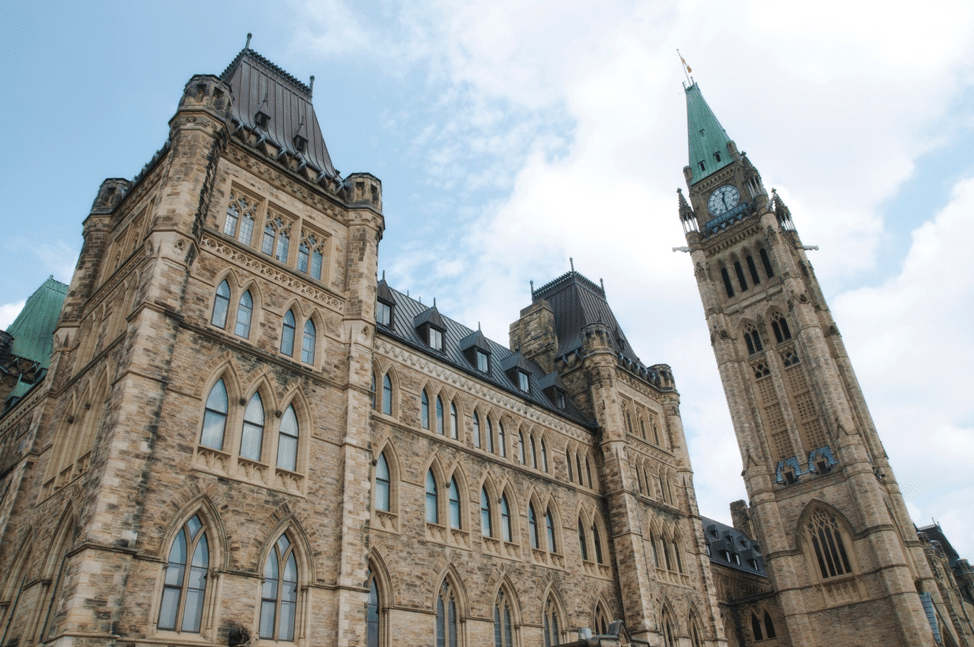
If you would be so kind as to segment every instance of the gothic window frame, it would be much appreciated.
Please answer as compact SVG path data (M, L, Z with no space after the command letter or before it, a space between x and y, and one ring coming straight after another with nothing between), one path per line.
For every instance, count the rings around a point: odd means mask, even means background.
M449 422L449 437L453 440L460 440L460 421L461 419L455 399L450 401Z
M438 435L445 435L445 411L444 409L442 395L438 394L435 398L435 422L436 426L435 430Z
M464 622L459 588L451 577L444 577L436 590L434 603L435 625L435 638L437 647L462 647L465 643L463 634Z
M493 507L491 501L491 496L486 484L481 486L480 499L480 507L481 533L483 537L495 538L495 527L493 521Z
M227 278L224 278L218 285L214 293L214 297L210 320L211 325L223 330L226 329L232 296L233 291Z
M854 535L846 518L838 511L824 504L813 501L801 516L799 528L802 545L810 578L816 583L829 583L857 577L860 571L856 553Z
M585 529L585 522L581 515L578 519L578 528L577 526L580 551L580 555L583 562L591 561L589 558L589 554Z
M299 557L300 545L289 527L275 535L275 539L268 543L263 556L262 567L260 604L257 610L258 618L258 635L261 641L284 642L297 642L296 637L299 637L302 575L302 566ZM285 580L287 569L292 562L294 571L292 580ZM284 611L290 606L290 624L282 624L286 618ZM273 564L275 568L276 579L269 576L269 568ZM269 627L267 613L269 609L273 611ZM286 542L286 546L281 545L282 539Z
M518 627L516 607L512 591L502 584L495 595L493 608L494 630L494 647L515 647L518 643Z
M313 317L308 317L305 322L302 335L301 356L301 362L310 366L314 366L317 353L317 326L315 325Z
M483 447L482 436L482 428L478 411L474 410L472 417L472 424L473 426L472 431L474 447L480 449Z
M268 420L268 412L260 393L261 388L257 388L246 399L243 411L241 424L236 445L236 455L241 459L257 463L266 463L266 449L265 437Z
M495 441L493 431L493 424L489 414L484 416L485 422L484 428L485 434L485 445L484 449L492 455L495 451Z
M249 339L252 328L255 320L256 302L252 293L252 287L249 287L242 291L237 301L237 306L235 310L233 334L243 339Z
M431 465L426 473L425 482L425 520L427 524L440 525L440 502L439 485L433 468Z
M282 328L280 349L280 353L289 357L293 356L296 333L297 328L296 319L292 308L285 313L282 323Z
M430 430L430 400L428 390L424 387L421 392L420 401L420 425L422 429Z
M507 457L507 440L503 420L498 419L497 444L497 449L500 457L505 458Z
M565 616L553 592L548 593L543 609L543 617L542 628L544 640L544 647L554 647L562 642L563 629L562 623Z
M58 617L69 555L74 544L77 522L70 504L52 538L51 547L45 565L43 576L46 583L42 585L41 595L43 603L37 617L36 642L48 642L57 636L59 621L63 619Z
M507 491L502 491L499 500L498 510L500 522L500 539L506 543L514 544L517 536L515 525L516 519L516 515L511 512L512 508Z
M219 544L220 533L208 511L198 505L191 512L178 516L178 522L172 525L162 546L163 550L159 566L152 627L156 633L178 635L194 634L202 636L206 634L213 620L211 611L215 600L217 583L209 576L220 563L221 548ZM198 610L199 626L189 629L185 627L187 619L185 615L193 568L198 569L196 575L202 580L203 589L193 588L199 592ZM170 578L169 571L176 543L182 536L185 549L182 565L175 561L176 566L182 566L183 573L179 576L177 568L174 572L174 577ZM177 590L172 627L163 626L163 614L167 612L166 599L172 604L172 593ZM203 540L205 542L206 566L192 566ZM192 528L193 519L200 525L187 542L185 531Z
M270 211L264 221L260 236L261 241L260 252L285 265L289 265L289 259L291 255L292 241L295 219L282 213L275 209Z

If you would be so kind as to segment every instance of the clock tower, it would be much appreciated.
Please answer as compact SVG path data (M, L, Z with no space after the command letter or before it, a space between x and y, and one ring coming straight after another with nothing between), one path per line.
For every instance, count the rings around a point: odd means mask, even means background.
M729 137L702 96L698 84L686 88L690 164L684 169L689 201L680 191L679 211L689 247L714 352L740 448L749 499L748 522L764 552L769 576L782 611L788 641L794 645L935 645L944 606L844 346L786 205L778 195L766 193L759 172Z

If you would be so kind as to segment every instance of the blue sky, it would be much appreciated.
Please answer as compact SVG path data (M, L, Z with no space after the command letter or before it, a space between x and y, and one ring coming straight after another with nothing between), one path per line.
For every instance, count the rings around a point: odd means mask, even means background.
M811 6L760 0L737 3L562 0L558 2L344 2L337 0L272 3L31 3L0 1L0 131L4 143L0 175L4 195L0 327L9 325L24 299L50 274L67 283L81 244L81 224L104 177L133 177L163 143L183 85L193 73L221 73L253 31L252 47L302 80L315 75L315 106L333 161L340 172L369 171L382 179L387 227L379 259L392 286L437 302L445 313L504 342L508 325L529 301L528 280L541 284L568 270L568 258L593 281L603 277L611 304L637 352L646 363L668 362L676 373L702 514L728 521L727 502L746 496L739 475L741 467L687 256L670 251L684 242L675 210L687 153L679 46L722 124L788 204L804 242L822 247L811 255L915 521L924 524L937 517L961 553L974 557L974 403L974 337L966 324L974 318L974 269L966 243L974 232L974 12L967 2L896 3L818 2Z

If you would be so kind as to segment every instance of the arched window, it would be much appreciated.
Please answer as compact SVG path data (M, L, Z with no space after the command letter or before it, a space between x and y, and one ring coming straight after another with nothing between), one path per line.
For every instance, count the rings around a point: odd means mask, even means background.
M664 611L664 615L661 623L661 627L663 635L663 645L666 647L676 647L676 638L669 618Z
M742 267L739 261L735 260L734 263L735 272L738 280L738 282L742 291L746 291L748 287Z
M498 593L494 608L494 621L495 647L513 647L513 633L512 616L510 604L505 595L502 588Z
M388 373L383 378L382 409L382 413L388 415L392 415L392 382Z
M703 643L698 621L695 614L691 613L689 624L689 631L691 643L691 647L703 647Z
M224 280L219 285L216 292L211 320L212 325L222 329L226 327L228 313L231 293L228 282Z
M519 441L519 453L520 463L525 466L526 462L526 451L523 433L519 431L518 435Z
M443 435L444 433L444 410L442 400L440 396L436 396L436 433Z
M805 530L807 540L811 542L822 579L826 579L851 573L852 569L839 527L838 520L832 515L822 510L816 510L811 516Z
M296 326L295 317L290 309L285 315L283 323L280 351L283 355L292 356L293 351Z
M506 441L504 427L502 421L498 421L498 445L499 453L501 457L506 457Z
M581 457L576 453L575 459L578 476L578 481L580 485L585 485L584 476L582 470ZM589 487L591 487L591 482L589 482Z
M749 326L745 329L744 338L749 354L754 354L763 351L763 346L757 330L751 326Z
M63 586L68 554L72 544L73 529L73 523L69 523L66 529L61 533L61 544L54 549L58 551L57 568L53 585L49 588L50 593L47 597L47 607L40 636L42 642L55 636L57 628L57 612Z
M634 434L631 416L630 412L626 409L625 414L627 428L628 434Z
M561 643L560 634L559 622L557 609L552 598L550 596L546 603L544 613L544 639L545 647L552 647Z
M374 410L375 408L376 400L375 396L376 390L376 378L375 373L373 370L371 377L370 407Z
M482 535L489 537L493 537L491 513L491 507L489 497L486 488L482 488L481 493L481 515Z
M430 523L439 524L438 509L438 497L436 480L431 468L428 472L426 478L426 521Z
M305 322L302 343L301 362L308 364L314 364L315 354L316 331L313 320L309 319Z
M546 510L545 519L547 542L547 548L549 552L557 553L557 546L555 534L555 527L551 510L550 508Z
M429 398L425 388L421 394L421 427L425 429L430 429L430 421Z
M289 405L282 416L281 421L278 440L278 446L277 467L285 470L296 471L299 435L299 427L293 405Z
M490 418L486 416L486 450L490 453L494 453L494 443L492 425Z
M248 403L245 413L241 436L240 453L241 458L259 462L261 457L264 423L264 411L259 393L255 392Z
M765 249L761 248L759 254L766 274L768 278L774 277L774 273L772 267L769 257Z
M757 616L752 612L751 615L751 626L755 641L760 641L764 638L761 624Z
M238 306L234 334L243 338L249 338L253 309L253 299L249 290L241 296Z
M199 633L201 625L209 559L209 549L206 534L198 515L193 515L181 528L173 541L168 557L159 616L157 625L159 629L184 632Z
M539 538L537 522L535 511L533 505L529 503L528 512L529 533L531 548L535 549L539 549Z
M781 343L791 338L791 334L786 319L780 314L776 313L772 319L771 325L777 343Z
M293 641L295 627L297 600L298 571L292 543L284 533L275 543L266 560L263 573L259 632L260 638L284 641Z
M437 598L436 637L438 647L458 647L458 628L457 605L453 591L448 581L444 580Z
M478 413L474 412L473 417L473 436L474 446L477 448L481 448L482 444L480 425Z
M720 271L721 275L724 285L726 293L728 298L734 297L734 292L730 277L726 268L722 267Z
M379 647L381 618L379 610L379 594L378 587L375 575L370 569L367 573L367 580L369 591L369 596L367 610L367 638L366 647Z
M593 523L592 528L592 532L595 552L596 562L599 564L604 564L604 561L602 549L600 532L597 524Z
M596 607L594 626L597 634L600 635L607 635L609 623L608 622L607 615L601 603L598 603Z
M658 549L656 536L653 534L651 534L650 538L655 568L661 568L661 562Z
M765 610L764 617L764 621L766 632L767 638L771 639L776 637L776 633L772 619L769 613Z
M589 488L594 488L591 473L589 459L587 455L585 461L585 469Z
M505 542L513 542L512 524L510 510L506 494L501 496L501 517L502 537Z
M450 402L450 437L455 440L458 439L458 415L457 408L454 402Z
M228 397L224 381L220 379L211 389L206 401L200 444L213 449L222 450L223 446L228 409Z
M753 284L756 285L760 284L760 281L757 269L753 259L751 255L746 255L746 262Z
M581 518L578 520L578 532L581 558L586 561L589 559L585 529L585 525Z
M645 423L644 419L640 418L640 422L639 420L640 426L641 436L643 440L646 440L647 438Z
M530 438L530 447L531 459L532 467L536 469L537 467L537 456L535 440L533 434Z
M673 553L675 560L677 568L677 572L682 573L684 572L682 563L681 552L680 547L678 541L674 538L672 545Z
M459 489L455 477L450 480L448 491L449 497L449 527L456 529L462 529L462 521L460 499Z
M377 510L390 512L391 496L391 485L390 474L387 460L384 453L379 455L376 467L376 479L375 506Z
M544 439L541 439L540 443L541 451L541 460L542 468L544 472L548 472L548 464L546 446Z
M566 450L566 461L569 481L574 482L571 453L567 448Z

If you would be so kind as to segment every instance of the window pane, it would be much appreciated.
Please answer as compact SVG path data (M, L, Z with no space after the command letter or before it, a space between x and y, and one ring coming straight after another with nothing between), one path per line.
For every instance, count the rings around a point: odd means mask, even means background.
M432 523L438 523L438 501L436 483L433 473L429 471L426 478L426 521Z
M315 349L316 331L313 322L309 319L305 324L302 345L302 362L309 364L314 364Z
M501 500L501 509L502 531L504 541L511 542L512 540L512 533L511 520L508 502L505 494Z
M321 279L323 259L322 253L316 250L312 253L312 258L310 275L317 280Z
M482 442L480 428L480 424L478 414L475 412L473 415L473 434L474 446L477 448L481 448Z
M392 412L392 389L391 380L388 374L383 377L383 395L382 402L383 408L382 412L390 416Z
M297 438L286 436L282 434L279 439L277 466L282 469L292 471L296 471L296 459L298 444Z
M232 236L236 233L236 227L238 219L238 212L235 205L230 205L227 210L224 230L224 234Z
M458 439L458 416L457 409L454 403L451 403L450 408L451 409L450 416L450 437L453 439Z
M253 306L253 300L249 291L246 291L242 296L239 303L235 328L235 334L240 337L247 338L249 337L250 326Z
M284 318L280 351L281 353L289 356L293 355L293 351L295 331L295 319L293 313L289 309Z
M204 418L200 444L213 449L222 450L224 436L226 417L224 414L218 413L207 409L204 414Z
M273 639L276 607L276 602L269 600L262 600L261 606L260 623L259 633L261 638Z
M498 426L498 445L500 456L506 457L506 442L503 423L499 421Z
M437 395L436 402L436 432L441 435L445 434L444 433L444 415L443 406L441 398Z
M249 214L245 214L242 220L238 239L243 243L247 245L251 244L255 221Z
M459 492L455 478L451 480L449 487L450 511L450 520L449 518L450 527L458 529L462 528L461 522L460 505Z
M425 429L429 429L429 399L426 391L424 389L421 394L421 426Z
M201 623L203 600L203 590L188 589L186 595L186 602L183 615L182 631L191 632L199 632Z
M286 263L288 259L289 241L289 236L285 233L281 232L278 237L276 259L282 263Z
M274 245L275 233L273 226L268 223L264 229L262 244L262 252L269 255L272 254Z
M230 290L227 281L223 281L218 287L215 298L213 312L211 322L214 326L221 328L225 328L226 324L230 295Z
M485 489L482 489L481 494L481 510L482 532L483 536L493 536L492 533L490 513L490 505L489 498Z
M288 641L292 641L294 637L294 628L296 604L293 602L281 602L281 615L278 633L278 640Z
M297 269L301 272L306 273L308 272L309 249L306 244L302 242L299 246Z
M176 630L176 620L181 589L168 587L164 589L161 605L160 615L158 625L160 629Z

